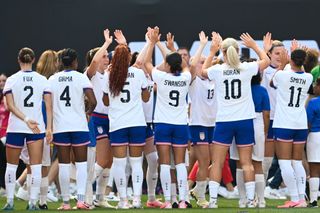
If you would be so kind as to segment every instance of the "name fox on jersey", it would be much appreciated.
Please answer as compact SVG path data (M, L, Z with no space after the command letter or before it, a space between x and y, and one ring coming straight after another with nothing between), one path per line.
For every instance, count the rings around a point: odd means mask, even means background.
M290 79L290 83L291 83L306 84L306 80L304 79L292 77Z
M58 78L58 82L71 82L72 80L72 76L61 76Z
M223 71L223 75L240 75L240 70L236 70L234 69L232 70L225 70Z
M33 81L33 77L28 76L24 76L23 79L24 82L32 82Z
M173 86L179 87L183 87L187 85L186 81L179 81L165 80L164 83L164 85Z

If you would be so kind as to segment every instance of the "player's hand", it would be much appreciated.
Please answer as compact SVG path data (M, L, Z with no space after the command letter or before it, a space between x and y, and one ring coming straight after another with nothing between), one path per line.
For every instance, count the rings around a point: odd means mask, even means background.
M39 125L36 121L29 119L26 123L29 128L31 129L34 134L40 134L40 128L39 130L38 125Z
M53 138L53 134L51 130L47 129L46 132L46 143L49 144L52 142Z

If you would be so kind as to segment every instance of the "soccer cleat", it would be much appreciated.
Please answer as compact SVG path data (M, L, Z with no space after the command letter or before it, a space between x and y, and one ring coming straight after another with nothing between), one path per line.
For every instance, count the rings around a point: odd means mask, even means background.
M178 207L180 209L186 209L187 207L186 202L184 201L180 201Z
M193 189L189 191L189 193L193 199L194 198L197 202L199 200L199 196L195 190Z
M116 207L108 203L108 201L104 200L106 201L102 201L94 200L93 203L95 207L110 208L115 209Z
M49 190L47 194L47 202L58 202L58 198L56 197L52 191L53 190Z
M115 195L114 192L110 192L109 195L105 196L105 199L108 201L115 201L119 202L120 200L120 198Z
M270 188L270 186L268 186L267 188L266 186L264 193L264 197L268 199L286 199L286 197L280 194L279 190Z
M136 198L133 198L132 204L132 208L137 209L143 208L142 207L141 200Z
M146 206L149 208L160 208L161 207L163 203L158 200L153 200L155 201L147 201Z
M185 202L185 203L187 207L188 208L192 208L192 204L190 202L186 201Z
M312 201L314 202L310 202L308 206L310 208L318 208L317 201Z
M64 202L59 208L58 206L57 210L62 210L66 211L67 210L71 210L71 208L70 204L64 204Z
M31 211L40 210L36 205L32 204L28 204L26 208L26 210Z
M260 208L266 208L266 201L264 200L260 200L262 201L258 201L257 207Z
M19 199L26 201L29 201L29 195L27 190L24 190L23 186L22 188L21 186L16 194L16 197Z
M284 205L277 206L277 208L292 208L298 205L300 203L298 202L290 201L286 201L284 204Z
M78 201L76 207L76 209L87 210L89 210L93 208L88 204L82 201Z
M173 208L172 204L168 201L165 201L160 207L160 209L172 209Z
M40 203L38 206L40 210L48 210L48 208L47 204L40 205Z
M6 203L4 207L3 206L2 211L10 211L14 210L14 206L12 203L12 205L8 203Z
M177 202L173 202L172 204L172 208L179 208L179 204Z
M208 208L213 209L214 208L218 208L217 201L218 200L213 200L209 202L209 204Z
M255 208L256 206L254 200L248 200L246 205L248 209L249 208Z
M115 208L120 209L130 209L131 206L127 200L123 201L119 201L117 207Z
M198 207L204 208L208 208L209 204L209 202L208 201L204 199L201 199L196 202L196 203Z
M306 208L308 206L305 200L299 200L298 203L299 204L294 207L296 208Z
M246 208L246 203L247 205L246 200L242 199L240 199L238 203L240 209L241 208Z

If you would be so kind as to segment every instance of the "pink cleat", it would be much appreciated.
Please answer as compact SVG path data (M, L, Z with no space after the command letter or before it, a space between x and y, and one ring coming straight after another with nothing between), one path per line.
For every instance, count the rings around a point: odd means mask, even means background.
M162 209L172 209L172 205L170 201L166 201L159 207Z
M186 202L184 201L180 201L179 204L178 208L181 209L186 209L187 207Z
M149 208L159 208L164 204L158 200L153 200L155 201L147 201L146 206Z
M78 201L76 207L76 209L87 210L91 210L92 209L90 205L84 202L80 201Z
M299 200L298 202L290 201L286 201L284 205L277 206L277 208L292 208L297 206L298 204L299 206Z
M70 204L63 204L58 208L57 209L57 210L61 210L66 211L67 210L71 210L71 208Z
M294 207L296 208L306 208L308 206L305 200L299 200L298 203L299 204Z

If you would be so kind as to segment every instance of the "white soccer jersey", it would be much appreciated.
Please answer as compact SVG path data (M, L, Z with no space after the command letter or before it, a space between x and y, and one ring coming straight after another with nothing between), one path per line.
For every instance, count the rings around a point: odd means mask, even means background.
M276 89L270 86L270 83L274 75L277 71L276 69L270 66L264 70L263 73L262 78L261 85L266 88L269 96L270 104L270 120L273 120L274 118L276 102Z
M103 89L102 91L103 85L107 84L105 75L97 71L95 74L90 80L92 84L94 93L96 98L97 104L94 110L94 112L104 114L108 114L108 107L104 105L103 100ZM84 73L87 74L87 71Z
M150 97L148 102L143 102L143 109L145 117L147 123L152 123L153 117L154 101L154 82L152 80L148 79L148 88L147 86L149 93L150 91Z
M92 89L92 85L89 80L87 76L83 74L73 70L65 70L67 71L62 71L55 74L49 78L50 88L52 93L53 107L53 133L57 133L77 131L88 131L88 126L85 112L84 93L84 89Z
M34 71L19 71L8 78L5 85L3 92L5 94L12 93L14 100L14 105L26 116L35 121L39 122L38 128L40 129L40 133L45 133L45 126L43 118L42 109L43 94L46 92L49 92L49 85L47 80L45 77ZM28 133L33 134L32 130L28 128L27 124L23 121L10 112L8 124L7 132L22 133Z
M152 71L152 77L157 86L157 97L155 110L154 121L156 123L163 123L179 125L186 125L188 120L187 105L187 96L191 78L190 72L183 72L178 76L158 70L155 67Z
M307 98L307 94L313 79L312 75L308 73L300 72L296 72L289 70L284 71L278 71L275 75L273 79L273 83L276 88L277 94L277 100L275 113L273 125L274 128L299 129L308 129L307 118L305 106L305 102Z
M215 96L214 91L214 86L213 81L207 80L203 80L197 76L191 84L189 90L189 95L191 99L192 102L191 106L190 121L190 125L198 125L202 126L211 127L215 125L215 120L217 108L216 94Z
M110 132L125 128L139 126L146 126L145 116L143 110L141 92L142 94L142 89L147 89L148 84L147 79L144 72L140 69L133 67L129 67L127 79L123 88L119 96L114 97L109 91L109 86L107 83L103 89L104 93L109 94L109 112L110 128ZM107 79L107 82L109 82L109 71L106 75Z
M256 75L258 71L258 64L255 62L251 62L249 63L245 62L241 63L238 70L231 68L229 65L225 64L220 65L220 64L208 68L208 77L210 80L214 80L215 84L217 98L218 112L217 110L216 121L219 122L236 121L255 118L255 113L254 104L252 99L251 88L251 82L252 76Z

